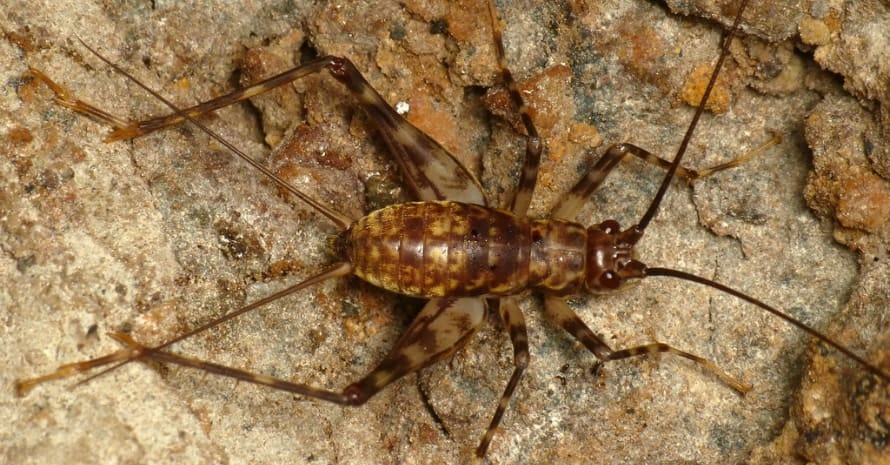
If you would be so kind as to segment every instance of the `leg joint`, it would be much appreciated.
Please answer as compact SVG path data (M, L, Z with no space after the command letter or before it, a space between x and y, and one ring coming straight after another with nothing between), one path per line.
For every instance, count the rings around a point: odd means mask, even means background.
M357 383L347 386L343 391L343 395L347 401L346 405L353 406L359 406L364 404L371 396L367 390Z

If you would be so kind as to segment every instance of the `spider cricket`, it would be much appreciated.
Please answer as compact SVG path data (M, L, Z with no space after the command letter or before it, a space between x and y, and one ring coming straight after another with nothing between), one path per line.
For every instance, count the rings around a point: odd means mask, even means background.
M180 357L166 352L165 347L155 348L146 348L139 345L138 342L128 339L122 335L117 336L126 344L130 345L131 349L125 349L106 359L100 359L100 362L69 365L75 367L73 372L78 372L87 368L104 365L108 362L114 362L116 363L129 358L134 358L137 354L143 358L182 364L187 365L195 365L194 361L190 359ZM224 372L230 375L236 376L246 381L272 383L275 387L284 388L289 388L303 394L307 394L314 395L329 400L338 401L342 403L347 403L354 402L358 399L363 400L366 391L361 390L368 387L368 383L351 388L347 388L347 394L343 397L337 392L335 387L333 392L322 393L313 389L308 389L298 386L294 389L294 385L287 386L277 381L272 382L267 379L241 374L229 371L221 367L205 364L200 367L212 371ZM734 389L740 392L747 390L743 383L735 379L732 373L727 374L718 368L703 361L699 362L705 367L703 376L707 376L708 372L715 374L717 378L730 386ZM457 180L453 178L453 174L444 174L448 182L444 184L437 184L437 187L441 188L447 184L455 184L462 187L458 188L459 193L447 196L449 199L458 198L462 198L466 201L471 202L472 200L459 196L478 188L473 187L474 181L470 178ZM570 321L564 318L568 318L566 311L568 307L564 307L553 299L548 299L552 312L563 317L561 321L563 326L567 328L574 328L577 336L579 331L574 320ZM464 310L467 314L477 314L482 313L481 306L481 300L473 298L470 303L462 300L456 302L463 302L459 305L455 304L446 308L456 308L467 306ZM886 380L888 375L877 368L841 347L836 347L847 355L856 360L869 370ZM508 316L515 323L517 318L522 318L514 304L509 298L506 302L502 302L501 307L504 316ZM351 222L351 218L346 218L339 214L328 210L327 216L333 221L343 226ZM319 275L325 279L334 276L340 276L346 274L347 269L335 266L329 269L328 274ZM514 324L512 334L513 340L520 348L524 346L524 335ZM484 456L492 433L495 429L491 428L478 449L477 455ZM328 61L327 65L338 70L342 70L344 66L349 66L340 61ZM59 377L67 376L73 374L68 368L57 373ZM669 272L658 269L653 268L649 269L650 275L661 273L667 274ZM354 85L356 82L353 77L348 71L343 79L352 79L348 85ZM23 391L32 388L29 381L19 385ZM90 112L84 104L75 104L76 108L82 111ZM521 188L525 194L530 194L529 183L526 183L524 188ZM519 371L512 379L516 382L520 382ZM376 382L372 384L374 389L384 387L384 385L377 385ZM602 353L602 348L592 343L587 339L588 343L596 347ZM380 119L370 118L378 124L382 124ZM648 216L650 220L655 213L654 208ZM94 115L104 119L104 115L95 112ZM182 111L171 105L174 112L178 112ZM451 347L444 347L450 356ZM573 211L574 207L565 207L567 211ZM37 378L36 383L43 382L45 379ZM418 185L422 185L423 181L414 180ZM612 224L603 227L606 229L612 229ZM52 379L57 376L49 375L46 379ZM523 204L526 200L519 200L517 204ZM492 19L492 24L497 24L497 19ZM447 169L446 173L454 173L455 171ZM668 183L667 180L663 185L666 190ZM471 197L477 193L475 192L469 192ZM525 207L516 207L520 210L524 211ZM313 284L316 282L309 280L308 284ZM725 52L722 52L721 59L725 56ZM192 120L192 123L199 124L201 123ZM816 335L824 340L824 336ZM828 343L837 346L829 340ZM533 128L527 127L528 132ZM294 194L300 196L301 194L294 192ZM589 337L585 334L580 337ZM625 349L623 346L616 349ZM488 311L495 312L493 308ZM515 382L510 386L515 387ZM734 25L733 29L734 33L736 28ZM219 143L225 143L221 139ZM614 277L607 277L610 280ZM733 292L725 289L723 289L728 292ZM626 356L632 353L625 353ZM393 360L392 364L397 365ZM324 211L324 207L319 209ZM643 256L642 260L647 260ZM598 328L593 328L595 332ZM417 191L421 188L415 188ZM215 322L211 324L216 324L219 322ZM303 198L310 201L311 199ZM492 423L496 424L497 420ZM739 13L741 16L741 8ZM410 173L407 177L411 177Z

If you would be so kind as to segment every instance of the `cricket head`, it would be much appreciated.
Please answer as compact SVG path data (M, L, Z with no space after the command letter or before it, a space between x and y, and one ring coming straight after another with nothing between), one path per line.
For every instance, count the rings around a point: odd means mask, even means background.
M642 236L642 232L635 226L622 231L619 224L616 220L607 220L597 225L591 226L587 229L587 252L585 286L588 292L599 294L605 293L618 289L630 279L645 277L646 267L643 263L637 260L634 245Z

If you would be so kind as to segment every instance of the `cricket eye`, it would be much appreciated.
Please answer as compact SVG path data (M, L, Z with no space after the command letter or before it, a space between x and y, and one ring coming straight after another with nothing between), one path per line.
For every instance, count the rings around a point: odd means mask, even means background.
M621 284L621 279L618 274L612 271L606 271L600 275L600 283L606 288L614 290L619 288Z

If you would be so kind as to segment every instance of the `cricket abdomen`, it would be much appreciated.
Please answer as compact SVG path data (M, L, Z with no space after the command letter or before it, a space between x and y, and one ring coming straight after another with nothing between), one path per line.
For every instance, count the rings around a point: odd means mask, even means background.
M586 233L582 226L556 220L530 220L517 217L507 211L470 204L443 201L439 202L414 202L394 205L375 211L354 223L344 236L344 251L356 276L376 286L405 295L425 298L485 295L513 295L531 287L542 287L561 294L577 290L583 280Z

